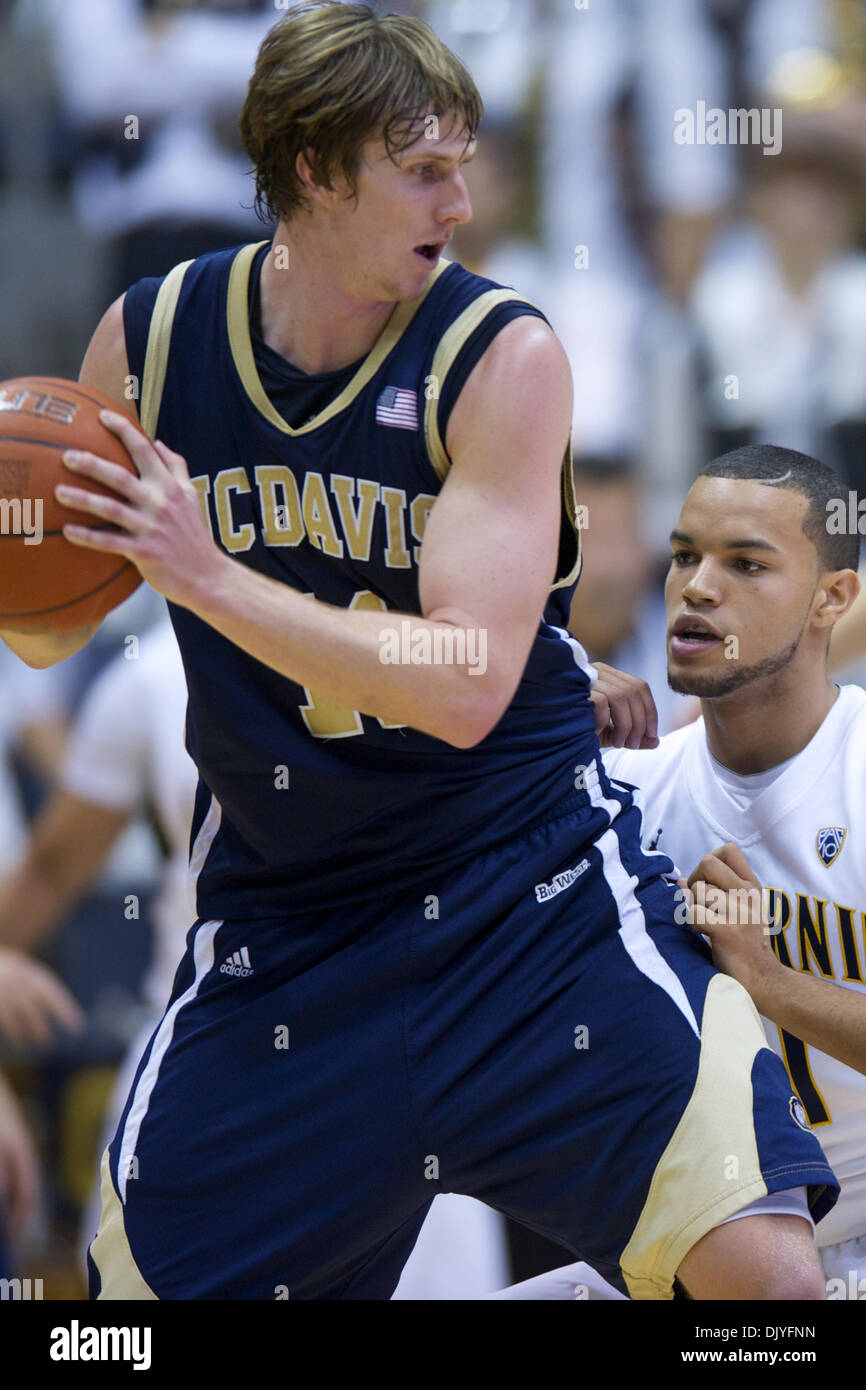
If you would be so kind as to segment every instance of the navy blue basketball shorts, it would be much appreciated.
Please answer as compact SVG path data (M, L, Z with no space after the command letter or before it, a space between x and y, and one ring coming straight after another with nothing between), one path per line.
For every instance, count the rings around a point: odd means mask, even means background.
M677 895L666 856L641 852L639 811L631 807L593 841L587 816L570 810L448 872L420 873L416 891L343 910L264 920L195 922L166 1012L145 1051L115 1137L102 1159L102 1221L90 1251L91 1296L106 1299L388 1299L436 1192L468 1193L565 1246L633 1299L670 1299L678 1264L704 1234L765 1193L806 1185L814 1219L831 1209L839 1187L816 1138L800 1121L785 1068L769 1047L751 999L737 982L713 970L705 942L674 919Z

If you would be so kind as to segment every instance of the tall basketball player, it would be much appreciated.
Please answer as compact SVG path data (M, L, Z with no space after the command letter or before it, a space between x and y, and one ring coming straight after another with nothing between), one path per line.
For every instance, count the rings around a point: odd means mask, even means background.
M91 1250L93 1295L105 1298L367 1298L389 1296L435 1192L465 1192L562 1241L633 1298L670 1299L677 1278L692 1297L822 1298L824 1286L808 1219L766 1210L773 1193L802 1187L815 1219L832 1207L838 1186L815 1138L791 1117L791 1086L740 984L712 970L706 945L678 923L671 861L641 851L639 811L600 767L586 655L564 628L580 562L569 476L571 385L565 354L535 307L442 257L454 228L472 215L463 174L483 109L471 77L423 23L347 3L293 9L271 32L260 53L240 123L263 207L280 221L273 242L214 254L131 288L98 325L81 376L122 402L131 378L141 381L141 431L120 415L107 417L138 465L139 479L89 455L74 457L62 500L86 508L98 526L66 528L73 543L128 556L169 603L189 686L187 745L200 773L191 851L198 912L165 1014L143 1055L118 1131L103 1160L103 1215ZM50 638L23 653L36 663L57 657ZM117 497L89 497L89 478L105 480Z

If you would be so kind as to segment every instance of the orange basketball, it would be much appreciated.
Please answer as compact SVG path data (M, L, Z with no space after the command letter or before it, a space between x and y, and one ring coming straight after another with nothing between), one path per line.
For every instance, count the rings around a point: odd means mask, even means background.
M89 479L75 475L62 464L62 452L69 448L89 451L138 472L122 443L99 422L100 409L120 410L116 402L95 389L52 377L22 377L0 383L0 627L24 632L69 631L98 622L137 588L142 579L137 569L124 557L76 547L62 535L62 525L73 522L95 529L117 529L102 520L60 505L54 497L55 486L61 482L107 495L117 495Z

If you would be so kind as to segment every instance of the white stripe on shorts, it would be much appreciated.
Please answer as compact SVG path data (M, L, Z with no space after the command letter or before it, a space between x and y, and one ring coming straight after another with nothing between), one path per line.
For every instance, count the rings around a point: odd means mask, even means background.
M163 1018L155 1035L148 1060L137 1085L123 1132L119 1159L117 1188L121 1201L125 1203L126 1189L141 1125L145 1117L163 1058L172 1039L175 1020L181 1008L196 996L202 980L212 967L215 959L214 944L215 936L223 921L209 921L201 924L195 933L194 950L195 977L193 983L170 1007Z
M222 807L212 793L210 804L191 849L188 873L188 890L189 900L196 905L195 909L197 914L197 882L220 826Z
M639 881L636 876L628 874L621 861L619 841L615 830L610 828L595 843L602 854L604 876L616 901L620 917L619 937L637 969L665 991L689 1024L696 1036L700 1039L700 1030L683 986L675 972L665 960L647 932L643 910L633 890Z

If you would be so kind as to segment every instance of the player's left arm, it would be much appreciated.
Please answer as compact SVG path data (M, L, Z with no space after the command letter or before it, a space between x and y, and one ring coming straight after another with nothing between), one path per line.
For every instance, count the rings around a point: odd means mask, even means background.
M860 1072L866 1073L866 995L783 965L770 947L772 925L767 924L763 911L755 911L752 904L763 901L763 891L743 852L731 843L706 856L690 876L687 884L694 894L699 881L722 890L722 899L707 898L706 910L692 919L693 928L711 939L715 964L746 987L760 1013L794 1036Z
M119 497L103 497L75 487L74 473L57 498L121 528L120 535L71 525L63 530L70 540L87 547L127 555L156 590L190 610L257 659L301 685L352 709L411 726L462 748L479 743L502 717L519 683L554 575L561 510L561 469L571 425L572 385L567 357L551 329L535 317L521 317L504 326L481 357L463 387L451 414L445 443L453 464L428 519L418 573L422 615L337 608L258 574L225 554L210 537L184 459L158 442L152 444L129 420L110 414L102 418L126 446L138 466L140 477L86 453L73 460L80 475L106 483ZM386 664L383 629L398 628L403 619L410 623L410 641L420 629L453 637L456 628L475 635L474 664Z

